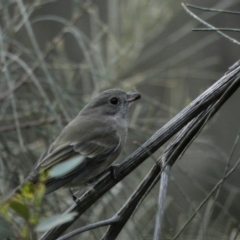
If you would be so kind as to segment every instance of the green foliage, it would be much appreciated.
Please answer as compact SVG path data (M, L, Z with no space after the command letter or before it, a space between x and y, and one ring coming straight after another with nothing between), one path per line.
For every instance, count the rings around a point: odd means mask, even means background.
M13 223L15 218L19 217L23 219L23 224L20 226L19 233L22 239L29 239L30 235L34 235L33 230L36 225L40 222L41 218L40 210L43 198L45 191L45 186L44 182L46 181L48 173L42 171L40 174L39 182L35 185L31 183L26 183L20 188L20 192L18 192L6 202L1 206L1 212L3 216L0 220L3 222L2 226L7 226L7 223ZM5 231L1 230L0 234L7 234L7 229L9 228L5 227L6 229ZM12 232L13 230L12 228L10 232Z
M22 217L26 220L28 221L30 216L29 210L27 205L23 202L18 201L14 200L10 201L9 207L15 211L18 215Z

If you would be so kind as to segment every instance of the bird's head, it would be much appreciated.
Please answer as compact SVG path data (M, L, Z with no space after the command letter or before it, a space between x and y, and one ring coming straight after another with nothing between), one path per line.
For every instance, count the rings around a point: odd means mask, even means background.
M120 116L124 118L127 118L129 107L131 103L141 98L141 97L140 93L136 92L127 92L117 89L111 89L105 91L101 93L85 106L83 110L82 110L80 114L83 115L87 113L91 112L93 115L95 111L96 114L101 114L109 116Z

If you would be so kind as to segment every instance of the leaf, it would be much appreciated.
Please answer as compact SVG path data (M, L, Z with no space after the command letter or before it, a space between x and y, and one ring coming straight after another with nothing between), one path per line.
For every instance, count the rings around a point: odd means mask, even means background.
M35 188L34 201L35 205L39 206L41 204L46 188L45 184L40 182L40 183L37 184Z
M22 203L23 202L13 200L12 202L11 200L9 207L13 209L16 213L22 217L27 220L29 219L29 210L26 204Z
M21 187L20 191L21 189L21 195L22 195L21 199L22 197L30 200L32 200L34 197L34 185L30 182L25 184Z
M70 221L78 214L75 212L72 213L66 214L59 214L46 219L37 225L35 229L38 232L47 231L57 226Z
M29 235L31 234L27 225L24 225L21 230L21 235L22 239L29 239L30 236Z
M9 223L1 216L0 217L0 239L3 239L8 238L12 235L12 231L11 231Z
M49 172L49 176L52 177L59 177L64 175L68 173L81 163L85 158L86 157L79 155L81 156L77 156L58 164L53 167L52 168Z

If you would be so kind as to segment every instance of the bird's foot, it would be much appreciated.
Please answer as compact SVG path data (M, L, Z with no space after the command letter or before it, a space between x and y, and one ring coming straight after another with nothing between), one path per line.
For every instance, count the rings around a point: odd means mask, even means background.
M110 173L111 171L112 176L115 180L119 180L117 178L117 169L118 169L120 164L113 164L115 165L111 165L109 168Z

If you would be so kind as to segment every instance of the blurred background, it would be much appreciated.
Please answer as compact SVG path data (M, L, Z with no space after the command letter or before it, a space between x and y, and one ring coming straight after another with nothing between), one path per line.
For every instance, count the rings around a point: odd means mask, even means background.
M104 0L100 1L88 0L36 0L32 1L14 0L0 0L0 177L0 196L4 196L12 189L22 182L40 156L68 122L74 117L89 100L105 89L120 88L127 91L138 90L142 95L142 99L132 106L129 122L129 136L123 154L118 158L118 162L124 159L195 98L222 76L233 63L240 59L240 46L222 37L215 32L205 31L192 32L193 28L205 27L188 15L177 0L138 0L134 1ZM218 193L213 193L183 231L177 235L184 225L218 182L224 178L225 169L230 170L237 161L240 155L239 143L237 138L240 127L239 92L238 90L206 126L199 136L172 168L163 226L163 239L240 239L239 227L240 220L239 191L240 183L239 179L240 167L236 167L235 171L225 180ZM158 158L167 144L127 177L100 200L77 221L71 229L111 217L124 203L155 163L154 158ZM157 185L146 198L124 228L117 239L152 239L154 228L158 196ZM187 3L209 8L239 11L238 15L192 10L195 14L216 27L240 29L240 1L224 0L189 0ZM47 196L42 207L42 218L63 212L74 202L68 191L63 189ZM83 234L72 239L100 239L107 228L103 227ZM19 239L20 220L16 219L14 226L15 239ZM240 32L227 32L230 36L240 41ZM236 145L234 153L230 156L234 144Z

